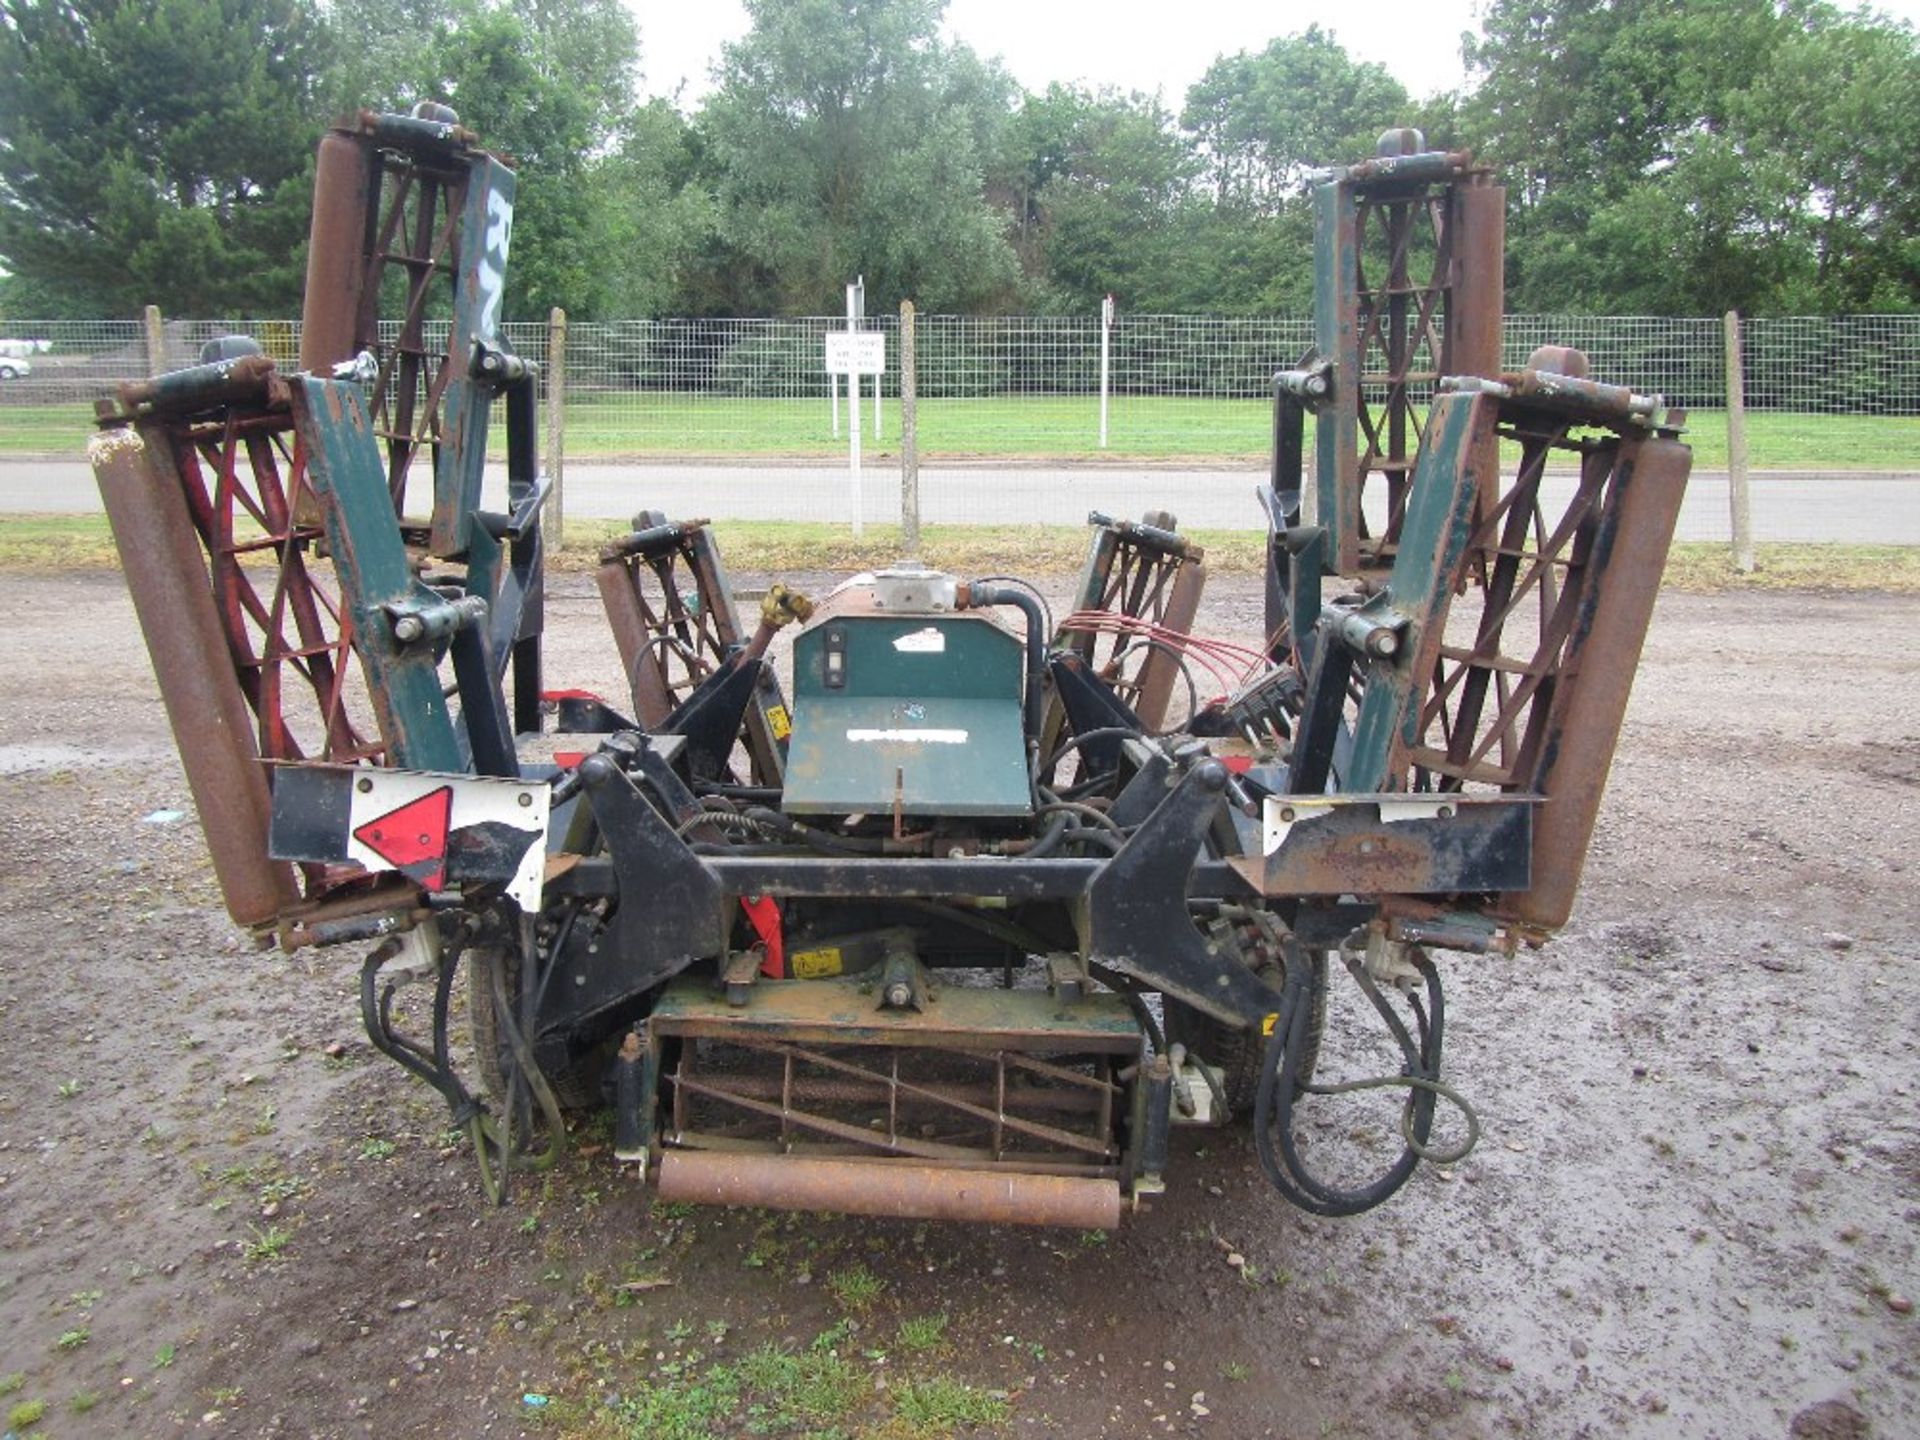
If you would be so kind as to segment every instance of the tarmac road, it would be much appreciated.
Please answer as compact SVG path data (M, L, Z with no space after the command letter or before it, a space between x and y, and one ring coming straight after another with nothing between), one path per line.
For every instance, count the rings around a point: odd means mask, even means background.
M1091 508L1131 516L1149 508L1169 508L1188 529L1260 528L1264 520L1251 492L1262 472L1252 469L1024 465L1005 462L928 464L920 472L922 519L927 524L1081 524ZM850 484L846 466L787 462L738 463L573 462L565 475L566 516L573 518L624 518L645 507L683 518L838 521L850 513ZM1920 544L1920 474L1765 472L1750 477L1754 538L1764 541ZM88 467L81 461L0 462L0 514L98 512L99 503ZM1701 471L1692 476L1677 538L1696 541L1724 540L1729 534L1727 479L1724 471ZM885 524L898 515L898 463L889 458L862 472L865 521ZM1548 487L1570 488L1573 479L1549 477ZM505 484L497 470L489 470L489 488Z

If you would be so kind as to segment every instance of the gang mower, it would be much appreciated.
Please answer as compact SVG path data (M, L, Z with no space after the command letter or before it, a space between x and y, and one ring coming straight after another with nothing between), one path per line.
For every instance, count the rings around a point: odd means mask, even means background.
M1689 454L1657 399L1590 379L1574 351L1540 351L1519 371L1500 370L1502 192L1472 159L1391 131L1374 159L1317 177L1316 350L1275 375L1264 631L1233 642L1194 633L1207 558L1168 514L1090 520L1088 560L1062 615L1027 581L892 564L811 597L774 583L744 612L707 523L646 512L600 553L596 578L627 686L612 696L551 687L543 668L544 582L536 368L500 338L515 173L443 108L355 116L322 140L298 359L236 339L103 403L90 453L229 914L266 944L366 946L360 997L370 1042L443 1096L498 1200L516 1169L554 1157L583 1110L612 1110L615 1157L672 1200L1102 1228L1165 1187L1173 1128L1250 1123L1263 1169L1286 1199L1319 1215L1358 1213L1472 1141L1472 1112L1442 1072L1446 1012L1435 952L1496 953L1543 942L1568 917L1688 474ZM1320 1174L1298 1119L1348 1087L1315 1077L1334 987L1352 985L1385 1030L1401 1101L1398 1158L1364 1182ZM487 433L496 406L506 417L504 501L485 506Z

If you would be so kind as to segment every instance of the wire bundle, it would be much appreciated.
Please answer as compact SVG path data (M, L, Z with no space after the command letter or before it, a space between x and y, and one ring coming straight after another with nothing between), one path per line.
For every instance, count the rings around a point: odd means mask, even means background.
M1232 641L1192 634L1142 618L1108 610L1083 610L1070 613L1059 625L1062 633L1109 634L1167 648L1183 661L1190 658L1205 668L1226 694L1231 694L1255 675L1269 668L1272 662L1261 650Z

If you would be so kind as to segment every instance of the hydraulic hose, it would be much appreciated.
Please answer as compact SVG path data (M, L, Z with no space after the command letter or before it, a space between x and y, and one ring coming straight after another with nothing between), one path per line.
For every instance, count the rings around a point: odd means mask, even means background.
M1444 999L1437 970L1424 955L1413 962L1425 982L1429 1013L1423 1015L1416 999L1417 1042L1351 952L1343 948L1343 960L1398 1040L1406 1062L1400 1075L1326 1085L1301 1084L1299 1070L1312 1010L1313 986L1324 983L1305 962L1290 964L1277 1021L1265 1049L1254 1113L1256 1151L1267 1177L1286 1199L1310 1213L1332 1217L1351 1216L1379 1205L1402 1187L1422 1158L1448 1163L1464 1156L1478 1137L1478 1118L1464 1099L1438 1080L1444 1036ZM1389 1169L1369 1184L1349 1189L1332 1186L1310 1173L1292 1135L1296 1092L1326 1095L1383 1087L1403 1087L1409 1090L1400 1121L1405 1148ZM1469 1130L1466 1142L1443 1155L1429 1147L1436 1100L1443 1097L1463 1110Z
M1047 672L1048 635L1041 602L1037 595L1014 584L1001 584L986 580L975 580L966 585L966 605L970 608L1003 605L1019 608L1026 618L1026 671L1025 726L1030 745L1038 747L1044 727L1044 701Z

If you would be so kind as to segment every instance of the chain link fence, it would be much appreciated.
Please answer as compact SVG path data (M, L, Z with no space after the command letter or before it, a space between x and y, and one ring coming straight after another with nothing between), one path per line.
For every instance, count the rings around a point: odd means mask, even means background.
M1099 316L934 316L919 317L917 331L920 453L932 460L975 456L1026 460L1251 463L1267 451L1271 374L1303 357L1313 342L1308 316L1121 316L1104 336ZM571 463L626 459L832 459L845 453L851 414L844 380L823 370L824 335L845 321L815 316L797 319L687 319L570 323L566 340L566 452ZM1752 451L1755 468L1920 469L1920 314L1750 319L1742 323L1747 411L1759 418ZM287 367L297 362L300 327L294 320L166 320L156 368L142 322L10 322L0 329L0 455L77 457L91 423L92 407L116 382L195 362L202 342L218 334L247 333ZM1694 439L1710 464L1728 388L1721 319L1514 315L1505 318L1505 364L1517 368L1538 344L1571 344L1587 352L1594 377L1661 394L1694 413ZM866 323L886 336L888 373L863 379L858 414L869 456L889 455L898 444L898 318L887 315ZM545 367L549 326L523 323L505 326L510 346Z

